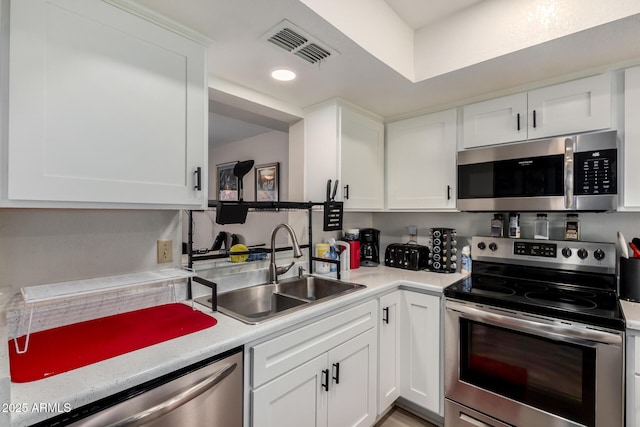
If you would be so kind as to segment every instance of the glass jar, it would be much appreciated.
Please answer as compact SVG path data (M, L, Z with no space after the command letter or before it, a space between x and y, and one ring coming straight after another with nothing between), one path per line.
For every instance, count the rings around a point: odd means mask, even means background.
M502 214L494 214L494 217L491 221L491 237L503 237L504 223Z
M580 240L580 223L578 218L578 214L573 213L571 214L567 214L567 218L565 221L565 240Z
M538 213L536 217L534 224L534 239L542 239L549 240L549 221L546 214L542 213Z

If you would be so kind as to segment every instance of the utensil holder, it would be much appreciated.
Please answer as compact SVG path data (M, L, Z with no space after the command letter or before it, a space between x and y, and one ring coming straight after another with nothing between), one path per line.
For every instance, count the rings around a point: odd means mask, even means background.
M457 269L457 234L455 229L449 228L431 228L429 232L429 256L428 267L430 271L441 273L454 273Z
M636 302L640 302L640 258L620 258L620 288L619 297L623 299Z

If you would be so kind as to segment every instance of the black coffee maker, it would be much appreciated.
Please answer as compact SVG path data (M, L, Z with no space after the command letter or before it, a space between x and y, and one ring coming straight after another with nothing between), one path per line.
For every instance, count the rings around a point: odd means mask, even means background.
M360 266L370 266L374 267L379 265L379 235L380 231L372 228L367 228L363 229L360 229Z

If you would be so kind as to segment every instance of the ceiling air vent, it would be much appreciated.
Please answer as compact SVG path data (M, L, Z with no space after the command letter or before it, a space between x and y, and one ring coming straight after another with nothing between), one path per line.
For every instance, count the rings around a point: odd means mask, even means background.
M330 57L335 51L324 45L288 21L286 19L270 30L263 36L266 40L283 49L299 57L312 64L320 63Z

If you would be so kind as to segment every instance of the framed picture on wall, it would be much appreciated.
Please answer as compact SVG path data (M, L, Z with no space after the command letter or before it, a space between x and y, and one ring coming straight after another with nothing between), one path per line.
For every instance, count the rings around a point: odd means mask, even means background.
M279 201L279 162L269 164L259 165L255 167L255 201Z
M217 196L219 201L238 201L238 178L232 173L237 162L228 163L217 165Z

